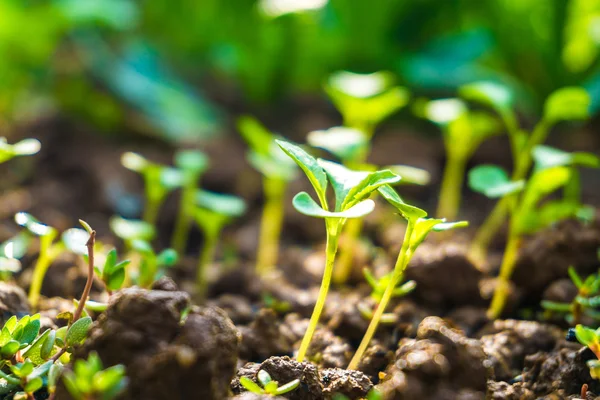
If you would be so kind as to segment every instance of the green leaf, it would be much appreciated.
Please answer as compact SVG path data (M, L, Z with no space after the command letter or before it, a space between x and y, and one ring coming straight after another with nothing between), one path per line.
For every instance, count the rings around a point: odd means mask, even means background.
M468 221L459 221L455 222L445 222L439 223L433 226L432 230L436 232L448 231L453 229L460 228L468 227L469 223Z
M259 153L252 150L249 151L247 157L249 163L264 176L270 178L281 179L287 181L293 180L297 175L297 166L278 146L277 150L284 158L275 157Z
M429 233L433 230L436 225L444 223L446 221L443 219L427 218L421 218L414 224L414 229L411 236L409 240L409 247L414 251L427 237Z
M178 255L176 251L170 248L164 250L158 255L157 260L158 265L165 266L174 266L178 259Z
M338 212L333 212L325 210L313 200L309 194L305 192L300 192L293 198L293 205L297 211L305 215L321 218L359 218L364 216L373 211L375 204L372 200L365 200L344 211Z
M59 363L53 363L50 368L48 374L48 384L47 382L48 388L50 393L53 393L56 387L58 380L60 377L62 373L64 367Z
M16 339L22 344L28 344L33 342L37 336L41 327L41 323L39 319L32 319L25 325L19 339Z
M579 290L583 287L583 283L581 279L581 278L577 272L574 267L570 266L568 269L568 274L572 281Z
M76 254L82 255L87 253L87 248L86 244L90 236L85 230L77 228L71 228L62 233L62 240L68 250Z
M209 162L208 157L202 152L198 150L181 150L176 153L174 159L174 163L176 167L182 170L193 174L198 175L202 173L208 168Z
M569 303L562 303L545 300L542 300L541 303L542 308L552 311L564 313L567 313L571 311L571 304Z
M514 104L514 96L507 86L491 81L480 81L464 85L459 88L459 93L461 97L468 100L477 102L481 104L486 105L501 113L505 112L513 108Z
M15 222L19 225L25 227L28 231L37 236L43 236L56 235L57 233L55 229L47 225L43 224L31 215L25 212L20 212L15 215Z
M464 102L455 98L450 98L448 99L442 99L429 101L426 105L424 111L425 117L436 124L444 126L457 119L468 111Z
M159 176L158 182L149 184L160 184L164 188L169 191L173 190L180 187L184 186L186 182L186 177L184 173L178 169L170 167L158 166L154 168L160 168Z
M27 231L22 231L17 234L3 243L0 247L0 256L2 256L13 259L21 259L26 253L30 243L31 242L31 238Z
M11 159L16 156L20 156L31 155L35 154L40 150L41 146L40 142L36 139L25 139L12 145L8 144L5 137L0 137L0 163L7 161Z
M66 371L63 375L63 381L67 390L71 396L75 398L75 400L84 400L84 396L80 391L78 387L75 374L70 371Z
M352 160L361 155L365 152L369 143L369 137L363 132L356 129L344 127L333 127L326 130L319 130L310 132L307 136L307 141L311 146L321 148L326 150L333 154L341 160Z
M546 100L544 108L544 119L551 123L561 121L582 120L589 118L589 108L591 100L589 95L586 90L580 87L566 87L554 91Z
M275 136L254 117L248 115L244 115L237 119L237 127L245 141L246 141L253 151L259 154L266 155L270 155L272 142L275 140Z
M117 270L112 272L105 282L107 289L111 291L115 291L120 289L124 283L126 274L124 269L119 269Z
M92 323L92 319L89 317L85 317L79 319L73 323L67 332L65 341L68 346L71 346L82 343L86 339L88 331Z
M113 271L117 262L118 257L116 249L113 248L107 253L103 269L102 271L109 274Z
M401 176L401 181L396 182L400 184L405 184L426 185L430 183L431 178L430 174L427 170L419 168L406 165L390 165L382 168L384 170L390 170L395 174Z
M480 165L470 170L468 176L469 187L475 191L481 193L490 198L498 198L521 191L525 188L525 181L511 181L505 170L500 167L493 165Z
M27 393L33 393L42 388L43 384L43 382L42 378L38 377L28 380L23 389Z
M196 203L198 207L204 208L221 215L232 217L239 217L245 212L246 208L245 201L236 196L211 192L204 190L199 190L196 194Z
M121 164L126 168L135 172L142 173L152 164L145 158L138 153L130 152L124 152L121 157Z
M257 378L258 380L264 388L269 382L273 381L272 380L271 377L267 371L261 369L261 370L258 371Z
M16 273L20 271L21 269L21 263L18 259L8 258L0 256L0 272L9 273Z
M327 176L320 165L318 163L316 159L294 144L281 140L276 140L276 142L287 155L295 161L304 172L311 183L323 207L325 207L327 203L326 198L326 192L328 183Z
M575 331L576 337L580 343L584 345L584 346L588 346L597 342L597 338L595 330L589 328L580 324L575 327Z
M20 343L15 340L11 340L4 344L0 350L0 353L4 359L9 359L15 355L16 353L20 348Z
M150 241L155 237L155 230L153 226L141 220L130 220L122 218L118 216L112 216L109 221L109 225L114 234L123 240L130 241L136 239L140 239Z
M52 354L52 353L56 339L56 332L51 329L47 330L48 334L39 337L46 336L45 339L43 339L41 348L39 350L39 355L43 360L47 360Z
M359 74L346 71L340 71L330 75L328 82L328 86L348 96L356 98L369 98L380 94L387 90L394 80L394 76L390 72L380 71L368 74Z
M241 376L239 380L240 380L240 384L247 390L253 393L258 394L264 394L265 392L260 386L249 378L245 376Z
M536 167L537 170L550 168L557 166L581 166L593 168L600 168L600 158L593 153L581 152L576 152L570 153L544 145L538 145L533 150L532 154L535 161Z
M94 375L92 385L96 393L105 393L110 391L114 388L119 386L124 379L125 373L125 369L123 365L116 365L99 372Z
M278 396L289 392L295 389L299 386L300 382L299 378L289 382L277 388L277 389L273 394Z
M419 218L424 218L427 216L427 212L417 207L408 204L403 201L394 189L387 185L383 185L378 189L379 193L393 206L396 208L405 219L416 222Z
M349 208L368 197L381 186L395 184L401 180L401 177L388 170L382 170L369 173L358 184L351 188L343 200L341 207L342 210Z

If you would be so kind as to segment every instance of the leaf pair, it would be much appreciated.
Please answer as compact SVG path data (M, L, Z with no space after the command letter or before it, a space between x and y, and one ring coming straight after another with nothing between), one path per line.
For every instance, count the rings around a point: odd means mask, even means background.
M245 212L246 208L245 202L241 198L231 195L212 192L204 190L199 190L196 194L196 207L193 212L193 216L199 226L206 232L208 231L213 232L220 231L221 228L232 219L240 216Z
M109 291L114 291L120 289L126 277L126 266L130 264L129 260L118 262L117 253L116 249L112 249L107 255L104 265L101 267L94 267L96 274L104 283Z
M244 388L253 393L261 395L266 394L274 396L279 396L289 392L297 388L300 383L300 379L295 379L281 386L279 386L278 382L273 380L268 372L261 369L257 375L257 379L263 387L260 386L249 378L245 376L240 377L240 383Z
M110 400L116 398L125 388L127 381L125 374L125 369L123 365L116 365L105 370L97 353L91 352L87 360L79 359L75 361L73 371L66 370L63 375L66 388L73 397L78 400L82 400L90 398L96 398L106 400Z

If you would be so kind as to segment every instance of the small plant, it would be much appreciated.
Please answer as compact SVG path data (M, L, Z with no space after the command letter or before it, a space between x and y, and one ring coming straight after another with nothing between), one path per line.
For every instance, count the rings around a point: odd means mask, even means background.
M567 322L572 325L576 325L581 323L581 319L584 315L600 321L600 312L594 309L600 306L600 273L590 275L583 281L573 267L569 267L568 272L572 281L578 289L577 296L569 303L556 302L544 300L541 304L544 309L550 312L555 312L560 314L564 314Z
M119 262L116 249L113 249L108 252L103 266L101 267L95 266L94 270L96 274L103 282L110 295L114 291L118 290L122 287L126 277L126 268L130 263L129 259Z
M41 146L40 142L36 139L25 139L16 143L12 145L8 144L5 137L0 137L0 163L6 162L13 158L18 156L22 156L33 155L39 152Z
M577 325L575 328L575 334L577 339L582 345L586 346L596 355L597 359L587 361L587 364L590 371L590 374L593 379L600 379L600 328L595 330L582 325Z
M556 90L546 100L542 118L529 133L519 127L517 117L513 110L514 102L512 93L505 87L491 82L478 82L462 87L460 93L463 98L482 104L491 108L499 115L505 125L510 142L513 156L513 168L510 181L516 182L526 179L533 162L533 149L544 143L552 127L562 121L576 121L588 119L589 114L590 96L583 88L575 87L567 87ZM506 196L501 199L477 231L471 246L470 254L475 260L486 260L487 250L492 240L505 222L514 202L514 196Z
M193 212L193 216L197 224L204 233L204 241L199 258L197 273L197 284L199 293L204 294L207 285L206 270L213 261L219 238L222 230L232 219L240 216L245 212L246 206L243 200L235 196L201 190L196 192L196 207Z
M279 386L278 382L273 380L268 372L262 369L258 371L257 378L261 386L260 386L248 377L244 376L240 377L240 384L247 390L253 393L261 395L279 396L290 392L298 387L300 383L300 379L295 379L281 386Z
M249 116L243 116L238 119L238 129L250 147L247 158L250 163L263 177L263 189L265 201L261 223L256 269L259 274L264 275L273 270L278 259L280 235L283 221L285 194L289 182L297 176L297 166L282 151L275 142L276 136L270 132L254 118Z
M143 215L143 221L155 227L160 209L168 193L181 186L185 182L184 175L177 169L172 167L164 166L149 161L137 153L127 152L122 155L121 160L122 165L128 169L138 173L143 177L144 182L146 202Z
M208 159L202 152L195 150L183 150L175 154L174 164L181 172L183 178L179 209L172 237L171 247L179 254L184 254L189 234L190 227L193 220L192 215L194 207L194 197L197 190L199 180L201 176L208 167Z
M464 227L469 224L465 221L448 223L443 219L435 219L427 218L427 213L423 210L405 203L395 191L390 186L386 185L378 189L381 195L396 208L402 217L406 219L408 223L401 249L385 290L382 295L380 301L367 330L347 369L356 369L359 365L361 359L377 329L380 321L390 300L397 291L397 287L401 280L405 270L419 245L424 241L430 232L435 231L444 231L460 227Z
M296 359L301 363L305 356L323 309L330 284L341 231L347 219L363 217L374 209L374 202L368 198L372 192L381 186L399 181L400 177L388 170L369 172L359 172L350 170L338 164L321 159L317 160L296 145L283 141L276 141L279 145L299 166L304 172L311 183L317 195L320 204L316 203L308 193L302 192L296 195L293 200L293 204L296 210L306 215L324 219L327 233L326 250L326 264L317 302L314 309L306 332L300 346ZM327 200L327 191L328 181L333 186L335 197L335 205L331 211Z
M387 288L391 282L393 272L384 275L378 279L365 267L363 271L367 283L371 286L372 290L370 296L378 303L380 303ZM394 288L391 298L402 297L413 291L416 287L416 281L410 280ZM397 286L402 280L402 276L396 284Z
M139 239L132 242L132 250L140 256L137 273L134 277L134 281L142 288L150 288L155 281L165 275L165 268L174 266L178 259L178 255L174 250L169 248L165 249L158 254L156 253L149 242ZM121 286L123 282L119 270L125 267L117 267L117 272L115 284L121 279ZM124 264L122 263L116 265Z
M63 371L63 379L65 386L72 397L77 400L109 400L117 398L125 389L127 384L127 379L125 375L125 369L123 365L117 365L104 369L102 363L97 353L93 352L89 355L87 360L80 359L75 361L73 371L67 370Z

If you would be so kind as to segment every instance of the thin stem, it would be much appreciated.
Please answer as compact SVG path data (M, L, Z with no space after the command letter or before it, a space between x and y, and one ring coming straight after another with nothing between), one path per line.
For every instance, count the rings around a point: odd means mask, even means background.
M89 296L93 282L94 274L94 248L96 232L91 230L89 238L86 244L87 249L88 253L88 271L86 284L83 291L82 295L77 308L73 316L73 322L77 321L80 317L83 311L86 302Z
M287 184L285 180L273 178L265 178L264 183L265 203L262 216L256 269L258 274L264 276L274 269L278 261L279 245L284 213L284 203Z
M348 221L344 230L344 236L340 244L340 254L338 258L334 272L333 278L334 284L342 284L346 282L352 271L352 263L357 242L363 227L363 218L355 218Z
M446 163L439 197L439 201L436 215L439 218L446 218L450 220L456 219L460 205L461 195L466 166L467 157L460 157L449 154Z
M37 308L39 301L42 286L45 275L49 267L53 260L51 253L51 243L52 239L48 236L42 236L40 239L40 252L35 266L29 291L28 299L32 308Z
M403 244L395 265L393 275L388 284L380 302L377 307L365 334L347 369L352 370L356 370L375 333L376 333L379 323L392 296L395 288L403 274L410 259L409 244L414 228L414 224L409 221L405 234Z
M511 232L507 243L494 294L489 308L487 312L488 318L495 319L500 316L505 306L507 296L509 292L510 279L514 270L521 241L519 236L515 233Z
M338 244L339 229L334 230L338 232L331 232L328 226L327 232L326 255L326 263L323 277L316 304L310 319L309 325L302 341L296 358L298 362L302 362L304 359L315 331L325 304L325 302L330 285L333 271L335 256L337 252Z
M179 208L172 237L171 246L179 255L183 255L185 251L191 225L191 208L193 208L197 182L197 177L191 177L182 190Z
M143 217L143 221L144 221L153 226L155 226L157 220L161 202L159 199L155 199L147 198L146 206L145 207Z
M205 293L207 285L206 273L209 266L213 262L218 240L220 230L213 231L205 231L204 243L199 257L199 261L197 269L197 282L198 292L202 295Z

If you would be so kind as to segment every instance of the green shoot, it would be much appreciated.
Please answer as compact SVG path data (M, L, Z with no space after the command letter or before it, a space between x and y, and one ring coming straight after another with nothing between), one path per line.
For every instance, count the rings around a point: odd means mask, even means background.
M36 139L25 139L12 145L8 144L5 137L0 137L0 163L6 162L13 158L18 156L22 156L33 155L39 152L41 146L40 142Z
M196 196L195 201L196 207L193 212L193 216L197 224L204 233L204 243L199 258L197 273L197 284L199 293L204 295L207 283L206 274L208 266L212 264L220 235L223 228L235 218L240 216L245 212L246 206L243 200L235 196L200 190L196 192Z
M575 329L575 334L577 339L582 345L586 346L596 355L597 359L588 361L587 364L590 371L590 374L593 379L600 379L600 328L595 330L581 325L577 325Z
M194 207L194 197L198 186L198 182L202 174L208 168L208 159L202 152L195 150L184 150L175 154L174 164L180 170L183 177L182 188L179 210L176 220L171 243L171 247L179 254L184 254L189 235L190 225L193 219L192 214Z
M39 237L39 243L40 247L31 282L28 299L32 307L37 307L40 295L42 285L46 272L52 263L63 251L67 250L82 255L86 253L86 242L89 236L86 231L78 228L72 228L62 233L61 241L55 243L55 240L58 236L58 231L54 228L40 222L28 213L20 212L15 215L15 222L24 227L28 233Z
M319 205L307 192L301 192L294 197L293 204L296 210L306 215L324 219L327 233L326 252L326 264L318 298L307 329L297 355L297 361L302 362L308 348L324 307L332 276L335 257L338 247L339 237L347 218L360 218L374 210L374 202L367 197L381 186L399 181L400 177L387 170L371 172L357 172L348 169L339 164L323 160L317 160L297 146L288 142L278 140L277 142L284 152L293 159L304 172L312 185L318 197ZM335 195L335 204L332 211L329 206L326 193L329 181L333 187Z
M510 180L516 182L526 179L533 161L533 149L544 143L552 127L562 121L576 121L588 119L589 113L590 97L584 89L577 87L567 87L559 89L552 93L545 102L543 116L530 133L520 129L516 116L512 110L513 106L513 96L505 87L488 82L479 82L465 86L461 90L461 95L467 99L490 107L500 116L507 130L509 136L513 158L513 171ZM504 223L512 207L514 196L506 196L501 199L478 230L472 243L470 253L472 258L482 261L486 259L487 250L492 240Z
M257 378L260 384L260 386L248 377L244 376L240 377L240 384L247 390L255 394L273 396L279 396L290 392L298 387L300 383L300 379L295 379L281 386L280 387L278 382L273 380L268 372L262 369L258 371Z
M276 266L278 259L280 237L283 221L285 194L289 182L297 176L297 167L281 150L275 142L276 136L270 132L254 118L249 116L243 116L238 119L237 127L239 131L250 147L247 158L251 165L263 175L263 187L265 202L262 216L256 264L256 270L259 274L264 276Z
M600 321L600 312L595 310L600 304L600 273L590 275L584 280L579 276L573 267L569 267L569 275L578 290L577 296L573 299L571 303L567 303L548 301L542 301L541 306L550 313L555 313L564 314L566 321L571 325L577 325L581 323L581 319L584 315Z
M155 227L160 209L168 193L181 186L185 180L184 175L178 170L174 168L160 165L149 161L137 153L127 152L122 155L121 160L122 165L128 169L138 173L143 177L144 181L146 202L143 217L143 221Z
M156 234L154 227L149 223L139 220L131 220L122 218L118 216L114 216L109 219L109 226L112 232L118 237L123 240L127 249L131 249L133 241L136 240L152 241Z
M379 305L388 286L392 277L392 271L378 279L366 268L364 268L363 273L367 282L372 288L370 296L375 301L377 306ZM391 298L397 298L405 296L411 292L416 288L416 282L411 280L396 287L392 293ZM374 311L366 303L359 303L358 306L359 311L363 317L368 320L372 320ZM395 323L397 319L395 314L391 313L383 313L381 319L381 323ZM400 277L400 282L403 280Z
M406 219L408 223L405 234L403 243L395 265L390 277L387 285L367 330L347 369L357 369L362 358L371 340L375 333L387 306L394 293L397 293L397 287L401 280L405 270L419 245L423 242L431 231L444 231L456 228L468 226L468 222L464 221L448 223L443 219L433 219L427 218L427 213L423 210L405 203L395 191L390 186L386 185L378 189L381 195L390 203L395 207L402 217Z
M137 273L134 279L139 286L145 288L150 288L154 282L165 274L165 268L174 266L177 261L178 257L176 252L172 249L166 249L158 254L156 254L150 243L143 240L137 239L132 242L132 249L140 255L140 260ZM124 279L124 275L122 279L119 272L116 278L118 280Z
M125 389L127 384L127 379L125 375L125 369L123 365L116 365L112 367L104 369L101 361L98 355L94 351L89 355L87 360L75 360L73 371L65 370L63 374L64 383L68 391L75 400L89 400L93 399L104 400L116 399Z
M114 291L121 289L125 281L126 275L126 267L130 264L129 260L118 262L116 249L113 249L108 252L103 266L101 267L95 266L94 270L96 274L103 282L110 295Z

